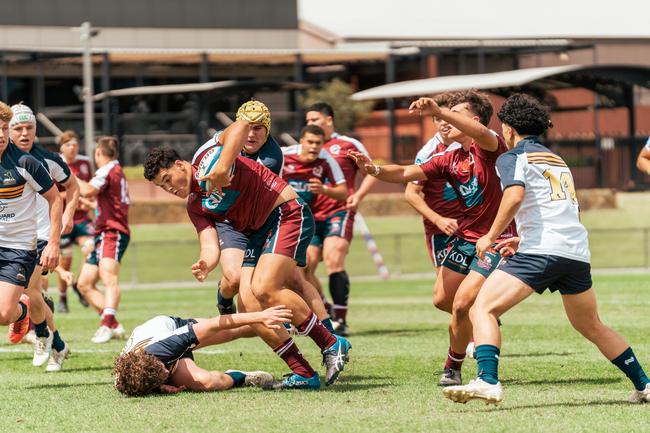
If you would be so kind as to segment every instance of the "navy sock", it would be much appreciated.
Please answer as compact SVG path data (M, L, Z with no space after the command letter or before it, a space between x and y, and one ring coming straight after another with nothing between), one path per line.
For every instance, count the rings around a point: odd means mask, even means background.
M329 275L329 287L334 306L334 315L333 319L338 320L346 321L346 317L348 301L350 290L350 284L348 275L346 271L339 271L341 272L336 272Z
M334 330L331 321L330 317L329 317L325 319L321 321L321 322L326 329L332 333L334 333Z
M615 365L626 374L626 375L633 383L636 389L640 391L645 389L646 386L650 381L637 359L631 347L628 347L623 353L611 361Z
M234 380L233 388L240 387L244 385L246 376L245 374L239 371L232 371L224 373L228 375Z
M498 383L498 364L500 351L498 347L491 345L481 345L476 347L475 354L478 366L478 377L484 381L493 385Z
M225 306L223 307L228 307L232 305L233 303L233 298L224 298L221 293L220 286L220 282L217 294L218 300L218 304Z
M46 321L45 320L41 323L37 324L35 322L34 327L35 335L38 337L45 337L45 338L49 337L49 330L48 330Z
M53 332L52 348L58 352L60 352L64 349L65 345L64 341L61 338L58 331L59 330Z
M24 303L19 301L18 303L21 308L21 313L19 317L16 321L17 322L18 322L24 319L27 315L27 307Z

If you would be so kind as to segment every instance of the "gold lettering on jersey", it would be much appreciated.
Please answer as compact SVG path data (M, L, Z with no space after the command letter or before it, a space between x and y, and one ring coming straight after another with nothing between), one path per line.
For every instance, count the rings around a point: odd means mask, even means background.
M566 171L562 172L558 178L549 168L543 172L543 175L549 182L551 190L550 196L552 201L562 200L567 199L567 192L569 193L569 197L573 204L578 204L576 191L572 177L570 172Z

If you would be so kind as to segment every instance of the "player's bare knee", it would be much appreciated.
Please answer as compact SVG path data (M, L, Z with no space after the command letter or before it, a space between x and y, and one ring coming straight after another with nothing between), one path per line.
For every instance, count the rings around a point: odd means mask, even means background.
M452 313L455 317L460 318L469 318L469 312L473 304L473 299L466 299L462 297L454 300L452 309Z
M252 287L252 291L256 299L261 303L263 307L267 307L273 305L275 289L267 285L263 284L260 284Z
M442 311L443 311L451 313L452 309L452 300L448 299L449 298L443 295L439 295L435 294L434 296L433 303L436 308Z
M598 317L585 320L576 320L571 322L574 328L582 335L586 338L591 341L597 340L599 336L604 334L603 330L604 326Z

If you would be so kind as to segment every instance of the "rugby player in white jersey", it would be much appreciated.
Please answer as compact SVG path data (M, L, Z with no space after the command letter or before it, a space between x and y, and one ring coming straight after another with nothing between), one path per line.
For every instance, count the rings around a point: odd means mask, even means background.
M219 391L244 386L263 386L273 384L273 375L260 371L248 372L237 370L229 370L222 372L205 370L196 365L193 358L193 350L216 344L221 344L243 337L251 337L255 335L249 324L261 324L271 329L279 329L282 324L290 321L291 311L282 306L277 306L258 312L224 315L207 319L183 319L171 316L157 316L134 329L120 355L116 360L114 369L115 387L119 392L131 396L140 396L154 392L173 393L185 390L196 391Z
M43 250L40 257L40 265L46 269L54 269L58 264L61 228L62 202L57 189L46 169L37 159L21 150L14 144L9 142L9 123L13 116L11 108L0 101L0 325L11 324L11 342L18 343L27 332L29 327L29 297L23 293L28 284L37 264L37 192L46 200L52 225L47 245Z
M587 231L579 220L579 210L572 175L565 162L541 143L540 138L551 125L548 110L535 99L527 95L515 94L506 100L498 115L503 125L503 136L510 150L497 159L497 168L504 191L498 212L488 233L477 241L477 253L482 256L491 249L498 236L514 217L520 238L501 241L494 249L519 247L515 254L502 264L487 278L470 312L478 366L478 378L463 386L453 386L443 389L444 396L456 402L464 403L475 398L496 404L503 399L503 391L498 379L498 369L501 341L497 318L536 292L541 294L547 289L560 292L567 317L575 329L598 347L602 354L622 371L633 382L635 390L628 400L633 403L650 402L650 382L632 349L619 334L601 322L598 315L595 295L592 285Z
M79 198L79 190L76 178L67 165L57 153L51 152L36 144L36 119L31 109L23 104L17 104L11 107L14 115L10 123L10 136L13 143L23 151L29 153L41 163L55 181L65 188L65 195L66 201L62 216L63 234L70 233L73 227L74 214ZM69 355L69 348L64 342L55 326L52 312L47 306L43 299L41 274L48 272L37 264L26 291L30 299L31 319L34 324L35 335L33 365L40 366L48 362L46 369L52 372L61 370L64 359ZM49 242L51 225L47 200L38 197L36 201L37 217L37 254L40 255Z

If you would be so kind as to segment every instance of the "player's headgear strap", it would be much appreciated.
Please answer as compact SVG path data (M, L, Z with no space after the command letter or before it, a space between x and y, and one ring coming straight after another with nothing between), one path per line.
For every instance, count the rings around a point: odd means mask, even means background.
M11 109L13 113L13 117L9 123L9 128L12 128L16 125L22 123L30 123L36 126L36 119L33 112L30 107L20 103L12 106Z
M252 100L246 102L239 107L236 116L237 120L243 120L252 123L259 124L265 127L267 131L265 136L268 138L271 126L271 119L270 112L266 105L259 101Z

